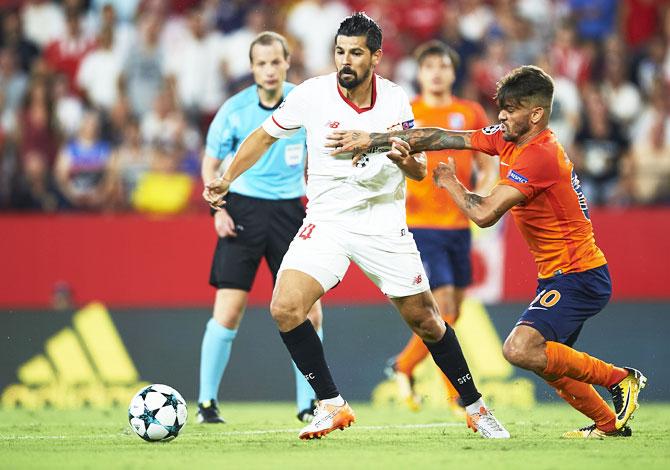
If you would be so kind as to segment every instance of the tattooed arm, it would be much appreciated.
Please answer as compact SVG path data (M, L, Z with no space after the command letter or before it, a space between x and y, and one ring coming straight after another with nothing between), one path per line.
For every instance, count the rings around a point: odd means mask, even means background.
M449 158L447 163L440 163L433 173L433 178L437 187L445 189L463 212L480 227L488 227L494 225L509 209L525 200L525 196L517 189L511 186L498 184L493 189L486 197L469 191L456 177L454 159Z
M369 133L361 131L336 131L329 135L326 147L334 149L330 155L338 155L349 153L356 155L372 148L379 150L389 149L391 145L391 138L396 137L410 144L412 152L431 150L454 149L471 149L471 136L474 131L454 131L433 127L427 128L418 128L382 133Z
M434 127L428 128L416 128L386 133L374 133L370 134L371 146L382 145L392 137L397 137L409 143L412 151L440 150L445 149L469 149L471 142L471 135L474 131L453 131Z

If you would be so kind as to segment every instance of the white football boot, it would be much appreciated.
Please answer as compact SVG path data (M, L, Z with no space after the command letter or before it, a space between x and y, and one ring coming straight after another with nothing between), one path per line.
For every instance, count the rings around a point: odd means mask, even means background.
M355 416L353 411L346 401L342 406L338 406L319 402L316 407L313 420L300 431L299 438L304 440L311 439L320 438L337 429L344 430L345 427L349 427L355 420Z
M504 439L510 438L510 434L494 416L491 411L482 406L480 407L478 412L467 415L467 425L475 432L479 432L483 438Z

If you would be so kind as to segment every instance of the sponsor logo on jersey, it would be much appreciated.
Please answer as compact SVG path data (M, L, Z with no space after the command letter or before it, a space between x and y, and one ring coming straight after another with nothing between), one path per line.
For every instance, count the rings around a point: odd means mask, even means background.
M499 124L495 125L488 126L482 129L482 132L486 135L492 135L501 130L502 126Z
M413 281L413 285L417 285L421 284L422 280L423 280L422 275L423 274L420 274L416 275Z
M507 175L507 178L513 181L520 183L527 183L528 179L514 170L510 170Z
M415 122L414 119L412 119L407 121L396 123L391 126L387 127L387 131L390 132L394 131L405 130L413 128L415 126Z
M465 126L465 116L461 113L450 113L448 117L449 127L451 129L463 129Z
M335 129L339 127L340 123L341 122L335 121L327 121L326 126L330 128Z

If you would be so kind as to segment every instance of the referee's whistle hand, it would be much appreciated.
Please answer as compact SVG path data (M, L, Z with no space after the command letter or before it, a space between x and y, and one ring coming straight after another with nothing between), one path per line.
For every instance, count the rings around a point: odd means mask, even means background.
M230 181L222 178L217 178L207 183L203 192L203 197L213 209L219 210L225 204L224 196L228 193Z

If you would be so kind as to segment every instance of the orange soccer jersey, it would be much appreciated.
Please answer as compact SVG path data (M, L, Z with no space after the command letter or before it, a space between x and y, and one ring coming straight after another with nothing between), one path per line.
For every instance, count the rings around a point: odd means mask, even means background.
M519 147L512 142L505 141L500 126L490 126L472 133L472 146L487 154L500 155L500 184L510 185L526 195L526 201L511 210L515 221L526 241L538 267L540 279L560 274L585 271L606 264L605 256L596 244L586 202L572 164L551 130L547 129L536 136L529 142Z
M422 181L407 180L407 223L409 227L420 228L455 229L469 228L469 220L456 205L446 191L436 190L431 176L433 170L440 161L446 161L447 155L456 157L457 176L469 188L473 169L472 163L474 152L470 150L449 150L427 152L428 160L427 164L428 176ZM457 130L474 129L486 126L488 122L486 115L482 107L477 103L472 101L454 98L451 104L443 107L430 107L421 98L417 98L412 104L416 127L439 127Z

